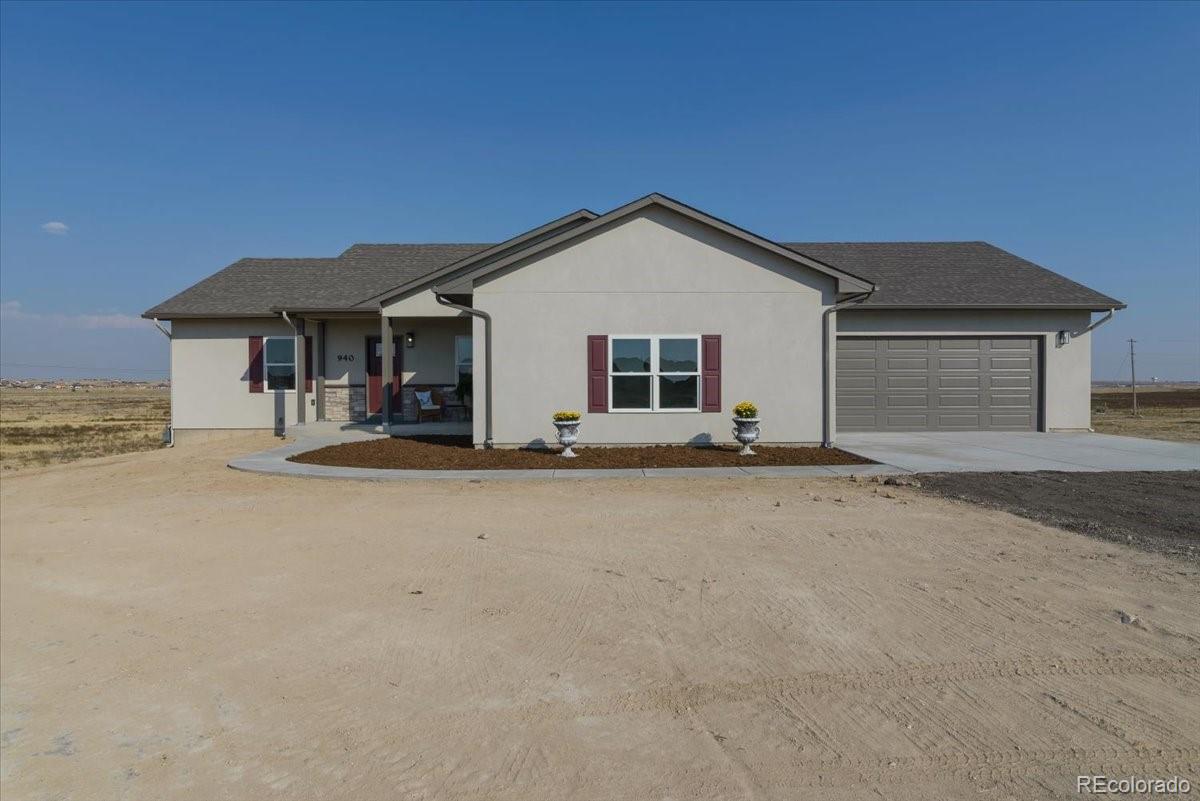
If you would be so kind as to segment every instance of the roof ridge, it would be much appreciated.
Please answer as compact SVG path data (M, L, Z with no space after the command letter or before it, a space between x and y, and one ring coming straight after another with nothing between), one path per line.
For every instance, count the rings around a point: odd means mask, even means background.
M979 244L995 246L985 240L841 240L823 241L813 240L809 241L791 240L779 240L780 244L796 245L811 244L834 245L902 245L906 244L919 245L944 244Z

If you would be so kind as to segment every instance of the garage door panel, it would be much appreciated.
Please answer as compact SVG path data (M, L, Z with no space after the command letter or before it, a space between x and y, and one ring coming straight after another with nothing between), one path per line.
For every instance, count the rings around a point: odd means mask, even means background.
M1033 409L1033 400L1031 395L1025 394L1004 394L992 393L990 400L990 406L996 408L1004 408L1011 407Z
M940 414L938 417L938 429L978 430L981 426L980 414Z
M942 393L937 396L937 407L944 409L971 408L976 409L981 407L981 397L977 394L948 394Z
M1003 352L1023 351L1032 354L1035 352L1036 345L1035 340L1027 338L1009 338L1005 339L993 339L987 340L990 351L995 352Z
M993 414L989 416L989 428L993 430L1031 430L1035 424L1035 416L1031 414L1024 415L1002 414Z
M848 358L839 356L838 361L839 369L844 368L847 372L862 371L875 371L877 366L876 359L872 358L852 357Z
M1032 369L1032 358L1003 358L991 357L989 366L993 370L1017 370L1027 372Z
M877 396L873 394L841 394L839 393L837 397L837 404L839 409L843 408L852 410L859 409L874 409L877 405Z
M892 430L902 429L915 430L925 430L929 428L929 416L924 414L890 414L885 416L887 427Z
M1039 350L1037 337L850 337L838 339L837 390L838 429L846 431L895 430L1035 430L1038 423L1038 372Z
M921 339L909 339L905 338L887 340L887 349L893 352L902 351L927 351L931 348L929 341Z
M894 370L917 370L924 371L928 369L929 361L927 358L886 358L886 366L889 371Z
M909 395L890 393L886 397L885 408L928 408L928 396L924 394L916 395Z

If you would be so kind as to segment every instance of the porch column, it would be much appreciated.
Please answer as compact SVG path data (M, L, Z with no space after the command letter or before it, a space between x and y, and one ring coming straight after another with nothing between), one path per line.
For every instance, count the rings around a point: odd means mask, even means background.
M326 420L325 403L326 353L326 321L322 320L315 325L314 347L316 407L316 420L321 421Z
M306 422L307 395L305 391L306 382L305 345L305 322L303 318L295 319L295 360L296 366L295 375L296 379L295 394L297 402L297 414L296 418L298 425Z
M394 347L392 324L392 319L385 315L381 315L381 393L382 423L384 432L389 434L393 411L392 406Z

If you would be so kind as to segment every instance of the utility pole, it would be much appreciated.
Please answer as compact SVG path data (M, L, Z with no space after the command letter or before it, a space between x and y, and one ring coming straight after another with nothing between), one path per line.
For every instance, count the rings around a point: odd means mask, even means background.
M1132 415L1137 418L1138 415L1135 362L1135 354L1134 349L1135 339L1129 339L1130 347L1131 380L1132 396Z

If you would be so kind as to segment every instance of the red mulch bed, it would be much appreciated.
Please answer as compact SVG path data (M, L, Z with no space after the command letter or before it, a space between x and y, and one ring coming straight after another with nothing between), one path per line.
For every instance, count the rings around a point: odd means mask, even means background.
M686 467L828 465L872 464L870 460L835 448L755 446L756 456L740 457L736 446L667 446L574 448L578 458L566 459L559 457L557 449L475 449L469 437L427 436L419 437L378 439L330 446L289 457L289 461L330 466L422 470L653 468Z

